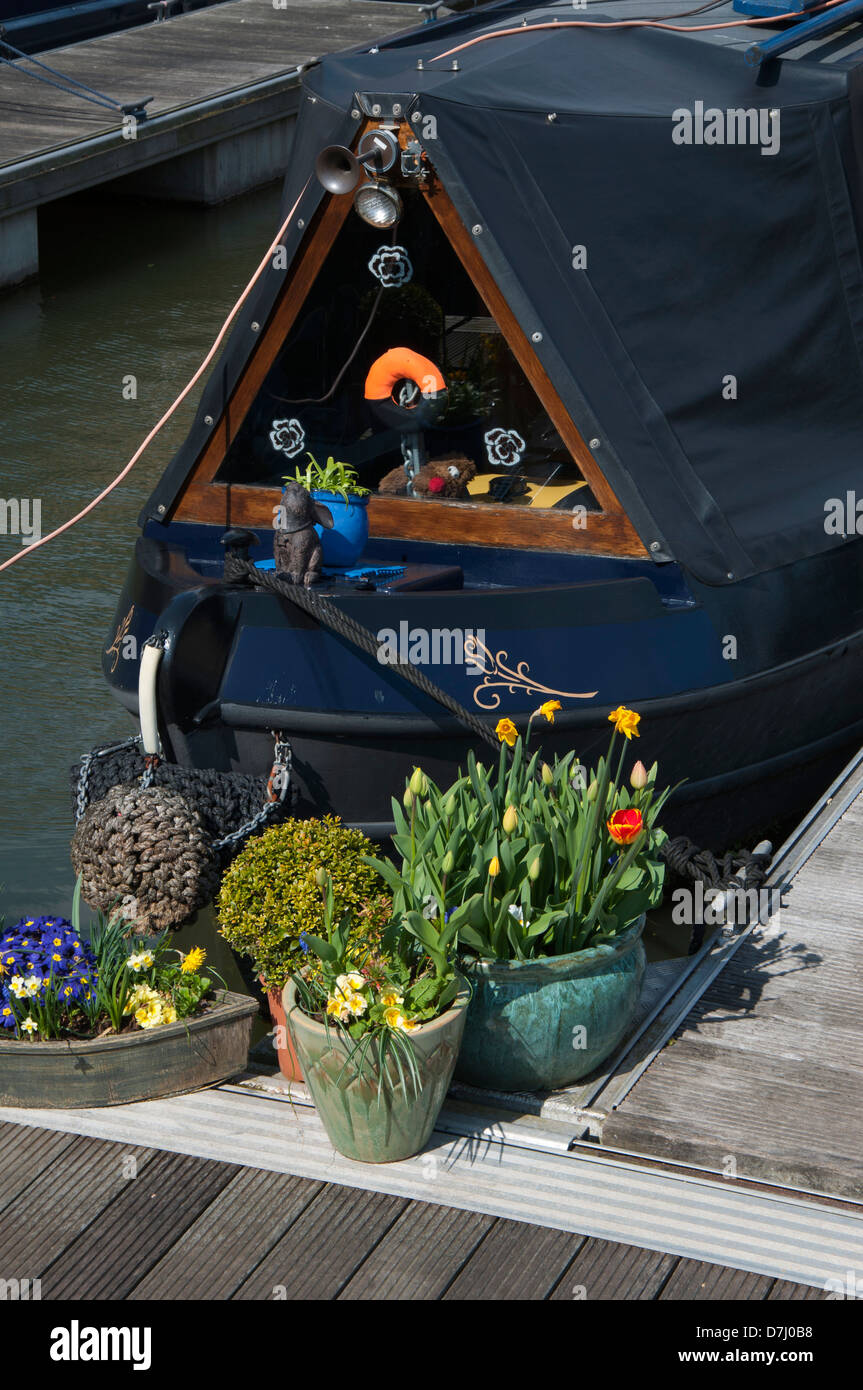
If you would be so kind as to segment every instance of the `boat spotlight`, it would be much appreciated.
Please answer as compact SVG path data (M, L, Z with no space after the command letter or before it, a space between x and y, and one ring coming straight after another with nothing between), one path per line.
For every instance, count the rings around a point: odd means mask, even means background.
M368 224L374 227L384 229L391 227L400 219L403 210L402 201L397 191L387 185L375 182L367 182L360 186L354 196L354 207L358 215Z

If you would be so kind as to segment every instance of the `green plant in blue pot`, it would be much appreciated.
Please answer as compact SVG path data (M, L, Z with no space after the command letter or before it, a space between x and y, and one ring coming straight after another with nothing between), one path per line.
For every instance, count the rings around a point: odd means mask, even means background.
M608 753L593 771L580 766L572 752L548 765L527 751L531 724L537 715L552 721L560 703L548 700L531 718L525 739L509 718L497 723L501 752L498 767L489 771L470 754L467 773L444 790L416 768L400 804L394 800L395 844L403 863L388 874L396 910L410 900L425 903L433 918L456 930L461 969L473 987L457 1076L470 1084L509 1091L551 1090L568 1085L589 1074L613 1052L630 1028L637 1006L646 965L642 937L646 912L661 900L665 869L658 852L665 835L656 822L669 791L656 792L657 769L637 763L625 779L626 752L638 731L639 714L620 707L609 715L613 726Z
M328 456L326 464L320 464L311 452L307 452L308 464L305 470L297 468L293 477L285 475L285 481L296 481L308 490L315 501L324 504L330 511L333 521L332 529L315 526L322 543L324 565L348 568L360 558L367 544L369 527L368 515L369 489L358 484L356 471L349 465Z

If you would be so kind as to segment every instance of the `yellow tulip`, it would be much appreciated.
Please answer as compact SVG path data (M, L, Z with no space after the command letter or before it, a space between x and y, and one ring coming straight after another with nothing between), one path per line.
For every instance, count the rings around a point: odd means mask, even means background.
M500 871L500 862L496 855L490 862L488 870L488 875L492 878L497 876Z
M515 806L510 805L505 812L502 823L504 832L509 835L515 830L518 824L518 816Z
M542 763L541 778L543 783L547 786L552 785L554 780L552 770L547 763Z

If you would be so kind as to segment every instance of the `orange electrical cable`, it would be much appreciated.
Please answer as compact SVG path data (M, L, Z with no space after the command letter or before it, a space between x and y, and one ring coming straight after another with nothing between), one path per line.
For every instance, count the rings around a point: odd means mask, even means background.
M738 20L696 25L680 25L660 20L633 19L614 21L556 20L498 30L479 35L436 56L430 61L435 62L459 53L477 44L491 39L542 30L572 28L616 29L627 28L655 28L681 32L701 32L750 25L775 25L781 21L801 18L801 12L788 12L764 18L744 17ZM845 2L845 0L827 0L827 3L815 6L805 12L808 18Z
M6 559L0 566L1 572L43 545L68 530L101 503L129 473L161 429L188 395L211 363L236 315L252 291L259 278L279 246L291 220L311 180L311 174L246 287L230 311L206 356L187 384L143 441L121 472L93 499L78 513L53 531Z

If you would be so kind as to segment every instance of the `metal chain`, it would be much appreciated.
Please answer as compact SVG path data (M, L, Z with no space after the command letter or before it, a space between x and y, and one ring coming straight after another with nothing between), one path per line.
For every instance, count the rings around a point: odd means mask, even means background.
M86 810L89 802L89 781L91 766L95 760L109 754L129 747L140 742L140 735L135 735L122 741L96 748L82 755L80 772L76 790L76 800L75 819L77 825Z
M252 819L214 843L214 849L220 850L243 840L267 820L284 803L290 783L292 763L292 752L290 743L282 738L279 732L272 730L275 741L273 766L268 784L268 789L278 789L278 795L272 797Z

